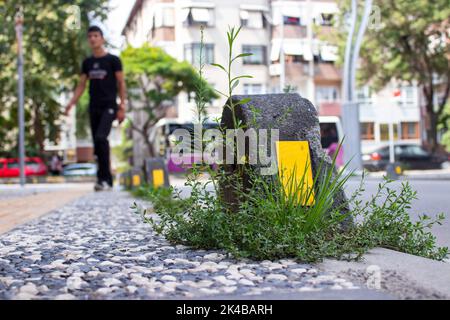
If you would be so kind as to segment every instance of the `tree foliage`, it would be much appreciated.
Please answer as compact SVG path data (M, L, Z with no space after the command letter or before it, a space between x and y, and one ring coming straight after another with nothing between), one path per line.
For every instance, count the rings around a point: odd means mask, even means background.
M25 100L26 144L28 152L42 153L46 138L50 141L57 142L59 130L60 106L60 94L72 88L80 70L80 61L88 53L85 37L90 18L104 19L108 10L108 0L76 0L72 1L54 0L41 1L23 0L21 1L0 1L0 23L2 30L0 37L0 150L5 155L13 155L16 149L17 137L17 77L16 58L17 48L15 30L15 15L20 5L23 9L24 21L23 42L25 82ZM75 4L79 9L79 18L70 10ZM70 21L76 23L69 25Z
M162 118L165 117L167 108L173 105L179 93L184 92L190 94L195 93L196 89L200 82L205 82L199 76L197 72L188 62L184 61L180 62L168 54L163 49L145 44L138 48L128 47L121 54L126 78L131 111L144 112L145 118L142 124L138 124L130 119L130 124L133 130L141 135L145 143L150 156L154 156L153 145L149 138L150 129ZM207 85L204 94L204 98L208 101L217 96L211 86Z
M449 94L450 73L449 56L449 35L450 7L448 0L437 0L433 1L423 0L374 0L373 5L376 11L373 12L370 26L367 30L361 50L360 76L364 82L368 82L376 89L383 87L393 79L409 82L416 81L421 88L425 99L425 108L429 125L427 131L428 143L434 150L437 145L437 128ZM348 12L349 0L342 1L343 13ZM345 38L340 36L342 45ZM435 83L438 78L440 83Z

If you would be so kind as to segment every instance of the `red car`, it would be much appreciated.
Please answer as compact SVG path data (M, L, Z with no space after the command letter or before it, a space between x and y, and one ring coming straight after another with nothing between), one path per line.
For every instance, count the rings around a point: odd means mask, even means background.
M47 167L44 163L42 159L38 157L26 157L25 160L25 176L43 176L47 174ZM19 159L15 158L0 158L0 178L6 178L19 177L20 174L19 169Z

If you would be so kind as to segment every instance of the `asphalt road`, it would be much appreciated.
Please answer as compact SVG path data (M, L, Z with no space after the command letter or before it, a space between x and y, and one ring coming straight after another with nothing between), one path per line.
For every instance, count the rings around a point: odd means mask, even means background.
M446 219L441 226L436 226L433 228L433 232L436 236L438 245L450 247L450 180L413 180L409 182L414 190L416 190L418 199L412 203L411 213L411 217L415 218L422 214L433 216L442 212L446 215ZM378 184L382 181L378 179L368 178L365 182L365 191L362 197L363 200L369 200L372 195L376 193ZM348 182L346 192L348 195L354 191L358 186L360 181L355 178ZM392 188L397 190L401 186L401 182L397 181L392 183Z

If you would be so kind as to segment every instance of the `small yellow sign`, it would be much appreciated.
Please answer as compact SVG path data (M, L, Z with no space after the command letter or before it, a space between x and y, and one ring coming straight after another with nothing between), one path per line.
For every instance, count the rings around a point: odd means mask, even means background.
M160 169L156 169L152 171L153 179L153 185L156 189L157 188L161 186L164 185L164 170Z
M138 174L134 175L133 174L132 182L133 186L140 186L141 182L141 180L140 175L136 175Z
M309 145L308 141L277 141L276 144L278 171L282 184L287 194L298 193L299 199L302 202L301 205L306 205L310 206L314 204L313 178L311 165Z

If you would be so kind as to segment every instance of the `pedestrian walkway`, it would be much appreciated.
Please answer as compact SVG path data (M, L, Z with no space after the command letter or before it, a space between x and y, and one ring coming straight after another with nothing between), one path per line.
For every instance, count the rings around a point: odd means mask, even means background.
M360 289L351 282L330 273L320 271L312 265L298 263L292 260L254 262L249 260L234 260L221 252L198 250L193 250L181 245L174 246L156 234L129 209L134 200L126 192L114 191L86 195L38 219L34 220L0 236L0 299L147 299L170 298L240 298L247 297L297 299L323 298L346 299L385 298L389 296L373 291Z
M0 193L0 234L4 233L19 225L36 218L59 207L85 194L92 189L92 185L79 184L73 185L60 185L56 188L43 185L28 186L24 188L19 187L16 185L2 186Z

